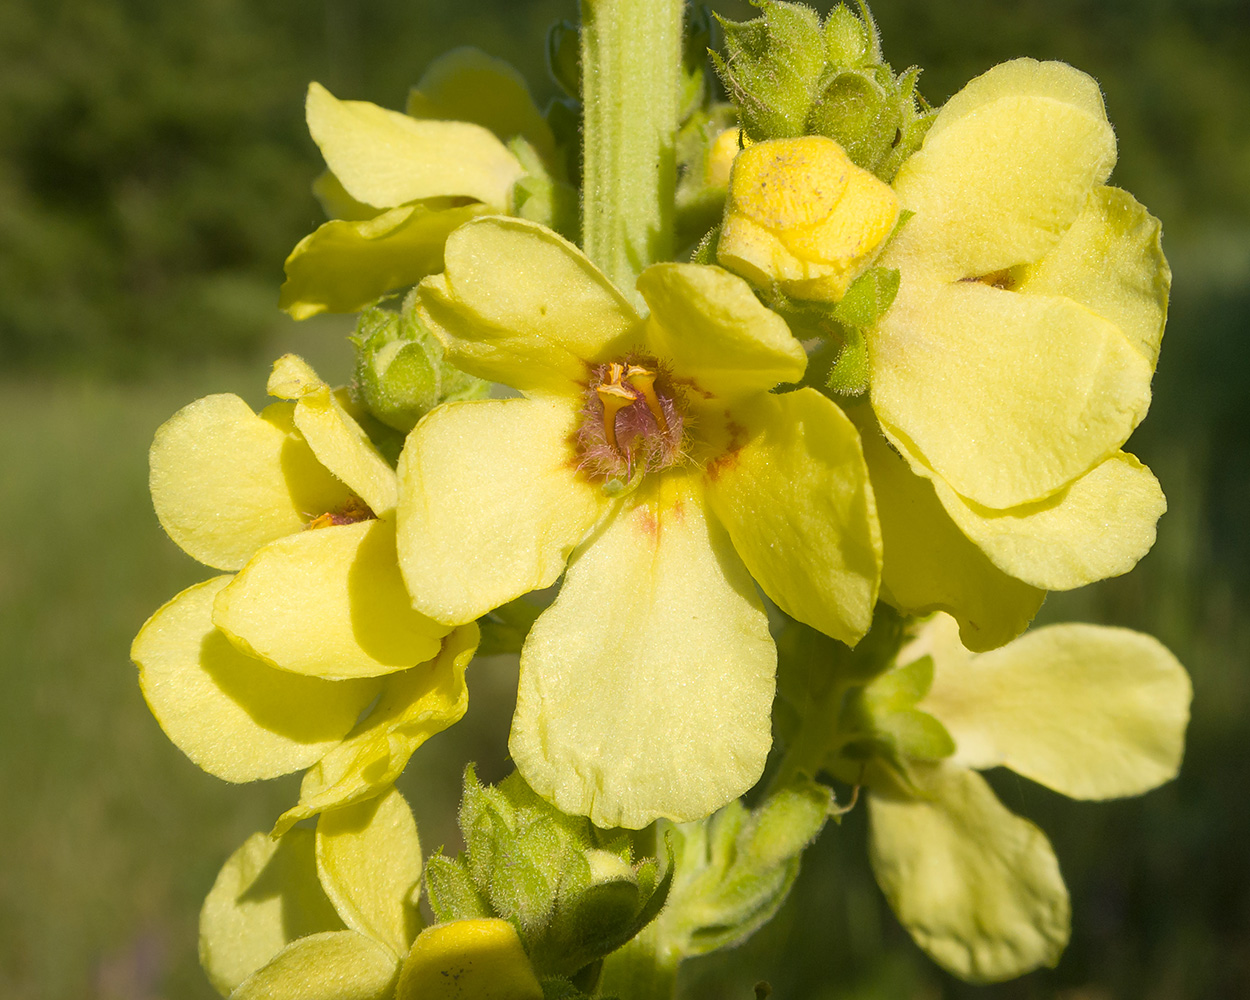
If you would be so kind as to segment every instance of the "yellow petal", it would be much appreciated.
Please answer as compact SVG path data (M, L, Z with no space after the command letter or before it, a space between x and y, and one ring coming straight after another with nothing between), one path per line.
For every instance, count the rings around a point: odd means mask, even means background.
M486 209L476 204L444 208L430 208L419 204L396 208L362 221L335 220L327 222L299 242L285 261L286 279L280 290L279 306L299 321L324 312L356 312L388 291L407 286L443 268L443 246L450 232Z
M388 946L398 955L405 955L416 933L418 918L414 902L423 864L415 820L401 793L393 789L380 796L321 814L316 831L316 866L321 884L347 926Z
M338 746L329 751L303 778L299 803L280 817L273 834L280 835L295 823L326 809L342 806L374 796L390 786L403 770L412 754L426 739L460 720L467 708L468 698L463 675L479 643L479 627L471 623L452 632L444 641L439 655L433 662L387 677L379 703Z
M534 789L566 812L588 816L599 826L641 828L660 816L680 821L701 818L745 791L759 778L771 741L770 720L776 653L754 585L721 527L708 517L698 485L685 477L670 472L646 481L571 564L556 602L537 619L522 651L518 699L509 746L519 771Z
M398 466L403 498L398 514L400 563L415 606L437 620L456 624L472 620L522 594L551 585L560 577L570 553L608 508L608 500L578 472L571 444L577 412L564 404L539 400L511 399L450 403L431 411L410 434Z
M744 439L738 448L707 467L708 499L715 514L728 531L735 548L764 592L790 615L842 641L854 645L870 627L881 567L881 546L873 496L856 429L837 406L811 388L778 396L765 394L735 408L732 417L743 429Z
M422 301L432 329L447 349L449 361L468 373L525 391L581 397L592 364L615 358L636 347L641 337L639 318L629 303L575 246L537 223L496 217L468 222L449 237L445 250L445 273L421 282Z
M389 521L373 520L303 531L264 546L216 599L212 621L243 649L283 670L327 678L370 677L405 669L435 656L447 629L413 610L396 563L394 527Z
M469 197L498 209L506 208L511 187L524 173L518 161L488 129L470 123L418 120L364 101L339 101L322 86L312 82L307 92L306 113L309 130L328 166L352 198L379 208L393 208L416 200L435 197Z
M870 860L877 880L900 921L929 956L958 977L975 982L994 982L1013 978L1040 966L1054 966L1070 937L1070 905L1054 853L1041 830L1005 809L979 774L958 768L940 766L916 770L925 774L923 798L894 798L874 792L870 797Z
M157 611L141 629L130 652L139 667L141 688L152 712L170 739L202 769L227 781L242 782L273 777L306 767L319 759L351 729L362 708L375 696L379 685L371 681L332 682L283 672L240 652L211 623L214 599L232 578L221 576L189 588Z
M1080 213L1092 188L1106 180L1115 161L1115 140L1092 79L1065 64L1019 60L996 67L974 81L943 108L919 151L904 163L893 184L904 207L915 213L880 259L884 267L919 267L947 280L979 276L1036 260L1054 246Z
M934 493L933 484L912 472L905 461L891 449L870 417L864 414L860 431L877 507L884 552L882 579L882 598L905 613L922 617L938 610L949 612L959 623L960 636L968 649L983 650L999 647L1024 631L1042 604L1045 593L1004 573L956 527Z
M932 641L936 680L920 706L938 718L957 742L956 762L980 769L1003 766L1073 798L1102 799L1140 794L1175 777L1180 765L1192 691L1188 675L1174 656L1153 637L1125 629L1073 624L1040 628L993 652L971 657L960 649L948 619L939 618L926 627L939 633Z
M794 338L784 320L760 303L744 280L718 267L692 264L666 263L648 267L639 278L636 286L652 311L645 330L648 347L660 359L671 361L675 375L693 380L695 394L706 392L724 399L763 392L782 382L797 382L803 375L807 359L801 343Z
M346 930L311 935L292 942L269 963L244 981L231 996L230 1000L390 1000L399 969L398 963L393 953L383 945L355 931Z
M497 919L471 919L455 921L428 928L419 935L404 963L395 1000L542 1000L544 995L515 929L508 921Z
M1017 290L1027 293L1067 296L1117 325L1137 350L1154 366L1158 357L1166 316L1172 274L1161 249L1161 225L1128 192L1106 186L1093 190L1083 211L1060 241L1040 262L1026 269Z
M1067 590L1128 572L1154 546L1157 520L1166 511L1166 500L1154 475L1132 455L1119 451L1045 501L1001 511L981 507L963 500L939 479L932 480L938 497L954 522L1003 572L1045 590Z
M275 404L257 415L236 395L221 394L204 397L182 408L158 429L150 451L150 487L157 516L169 536L193 558L219 569L239 569L262 544L301 529L310 517L345 504L350 492L319 464L301 437L293 432L290 404Z
M244 980L272 960L283 948L301 936L343 929L343 924L318 881L314 858L314 838L311 831L296 830L277 841L260 832L252 835L224 864L203 904L199 924L199 957L206 974L219 993L226 997Z
M905 277L894 306L868 338L873 406L887 435L909 455L937 473L959 494L984 506L1002 509L1043 499L1114 453L1142 419L1149 405L1151 367L1114 325L1068 299L1006 291L975 282L946 285Z

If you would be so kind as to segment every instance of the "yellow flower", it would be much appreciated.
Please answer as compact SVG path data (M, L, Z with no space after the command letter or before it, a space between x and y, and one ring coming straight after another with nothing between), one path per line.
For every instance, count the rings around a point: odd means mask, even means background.
M503 920L479 919L455 921L421 930L415 904L423 865L416 826L404 797L392 789L383 796L322 814L314 830L294 829L276 840L257 832L227 860L205 902L200 919L200 961L217 991L233 1000L328 1000L350 996L356 1000L541 1000L543 993L514 928Z
M289 355L276 362L268 389L284 399L256 415L237 395L211 395L188 405L159 429L151 450L151 490L158 518L170 537L201 563L238 573L218 576L181 592L146 623L131 647L145 697L165 732L199 767L236 783L272 777L312 765L289 823L326 806L376 794L393 780L420 742L459 719L468 704L462 674L478 642L475 626L451 631L412 609L396 563L394 518L398 491L394 473L331 391L302 360ZM376 698L375 708L358 723L360 712Z
M520 687L509 749L529 785L566 812L590 816L598 825L640 827L661 816L682 820L703 817L758 780L768 751L776 653L755 584L788 613L846 642L855 642L870 625L878 578L878 536L857 433L838 407L811 389L775 395L770 388L802 377L806 354L779 317L759 304L745 282L716 267L663 263L644 270L637 287L651 311L645 320L575 247L539 225L497 218L470 222L448 239L445 272L419 286L428 324L462 370L519 389L524 398L451 403L429 413L410 435L400 461L400 564L417 609L452 626L565 577L558 598L536 621L522 652Z

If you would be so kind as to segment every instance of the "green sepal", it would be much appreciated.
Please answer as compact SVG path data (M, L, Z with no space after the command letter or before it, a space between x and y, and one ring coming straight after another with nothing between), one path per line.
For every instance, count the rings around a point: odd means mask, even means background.
M828 60L836 66L857 67L880 64L883 60L878 29L866 5L860 2L858 16L844 4L840 4L829 12L823 26L824 37Z
M830 391L841 396L854 397L863 395L869 389L869 368L866 342L862 330L856 327L841 327L842 341L834 361L829 371L825 384Z
M856 735L841 750L843 756L864 762L876 757L883 759L906 776L906 760L936 761L954 754L956 747L954 740L938 719L914 707L928 692L935 676L932 657L924 656L904 666L885 672L865 687L855 689L848 694L838 721L840 732Z
M426 892L436 923L442 923L460 919L486 918L494 915L478 891L467 869L462 862L438 853L427 859L424 874Z

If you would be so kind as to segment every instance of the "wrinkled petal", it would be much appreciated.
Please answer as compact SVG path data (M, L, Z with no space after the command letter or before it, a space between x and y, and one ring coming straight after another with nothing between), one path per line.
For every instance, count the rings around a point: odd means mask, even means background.
M343 923L319 883L314 858L314 838L310 830L294 830L279 841L256 832L225 862L202 906L199 923L199 959L213 986L226 997L245 979L264 966L293 941L302 936L343 929Z
M949 619L939 617L927 627L937 633L930 641L936 668L934 683L922 705L945 725L958 745L956 762L980 769L1003 766L1073 798L1101 799L1140 794L1175 777L1180 765L1192 691L1188 675L1174 656L1153 637L1125 629L1077 624L1054 625L1031 632L997 651L970 657L959 646Z
M509 922L499 919L469 919L455 921L428 928L419 935L404 963L395 1000L542 1000L544 994L515 929Z
M894 306L868 338L873 405L887 435L909 456L936 472L959 494L984 506L1002 509L1043 499L1115 452L1144 416L1150 401L1151 367L1114 325L1068 299L1003 291L976 282L942 286L906 276Z
M1026 269L1017 290L1026 293L1066 296L1116 324L1152 367L1156 364L1164 328L1172 274L1161 248L1161 224L1128 193L1116 188L1103 186L1092 192L1083 211L1060 241L1040 262Z
M767 391L781 382L798 382L806 367L806 354L801 343L794 338L784 320L758 301L747 282L718 267L666 262L648 267L638 279L637 288L652 311L646 325L647 344L655 356L672 361L675 375L693 380L696 393L706 392L724 399Z
M1070 904L1054 853L1045 836L1036 826L1005 809L980 775L958 768L940 766L925 769L924 798L891 797L875 793L870 796L870 859L876 878L901 923L930 957L957 976L975 982L994 982L1013 978L1040 966L1055 966L1070 933Z
M232 578L223 575L187 589L155 613L143 627L132 645L131 656L138 665L140 684L151 711L173 743L205 771L230 782L243 782L273 777L303 768L317 761L351 729L362 708L377 694L377 682L360 680L335 682L287 674L241 652L212 625L213 600Z
M316 831L316 863L318 878L345 925L390 947L399 956L405 955L417 931L418 917L414 903L422 868L422 858L415 820L403 796L393 789L386 794L321 814Z
M301 358L288 353L275 362L268 384L269 394L296 401L294 423L320 462L351 489L379 517L385 517L394 511L398 498L398 485L393 470L357 423L347 412L331 390Z
M480 204L441 208L412 205L396 208L362 221L335 219L321 226L298 243L285 262L286 279L280 290L279 306L299 321L324 312L356 312L388 291L407 286L443 268L443 247L448 235L458 226L486 210Z
M213 623L243 649L283 670L325 678L370 677L405 669L436 656L447 628L413 610L396 561L394 526L390 521L371 520L304 531L264 546L215 600Z
M340 101L315 81L309 85L306 103L307 125L329 168L355 200L380 208L390 208L430 197L469 197L498 209L506 207L511 187L524 173L518 161L494 135L481 126L465 122L423 121L362 101Z
M231 996L229 1000L390 1000L399 969L395 955L384 945L355 931L345 930L315 934L292 942L269 963L244 981Z
M707 468L708 498L713 511L729 533L733 545L764 592L788 614L841 641L854 645L870 627L881 567L881 546L872 491L855 427L836 405L814 390L806 389L778 396L765 394L735 408L733 418L742 423L743 444Z
M979 507L959 497L939 479L932 480L939 499L954 522L1003 571L1034 586L1049 590L1066 590L1129 572L1154 544L1157 520L1166 510L1166 500L1154 475L1133 456L1119 451L1046 501L1002 511Z
M660 816L682 821L703 817L749 788L759 778L771 741L769 713L773 694L776 653L753 582L721 527L708 517L697 483L670 472L648 480L573 561L555 603L537 619L522 650L518 699L509 746L518 769L532 787L567 813L587 815L599 826L641 828Z
M471 122L484 126L505 142L518 135L526 139L549 164L555 157L555 141L550 127L534 102L523 76L506 61L494 58L474 47L461 47L446 53L432 62L408 97L407 113L414 118Z
M465 713L469 701L463 675L477 648L480 636L476 624L469 623L448 635L436 660L386 678L378 705L341 742L305 773L301 786L299 803L281 816L273 831L279 836L295 823L326 809L340 807L375 796L389 787L402 772L414 751L429 738L458 721Z
M527 392L581 396L592 365L621 355L641 341L640 320L630 304L577 247L537 223L494 217L468 223L451 235L445 247L445 273L421 282L421 295L431 328L447 349L449 361L470 374Z
M980 276L1036 260L1054 246L1081 211L1091 190L1106 180L1116 159L1115 139L1093 79L1063 63L1016 60L996 67L972 82L942 109L919 150L900 169L893 185L904 207L915 213L880 259L885 267L921 267L946 280Z
M398 466L403 498L398 514L400 564L415 606L439 621L460 623L472 620L522 594L551 585L561 576L568 556L608 508L608 499L578 472L571 444L577 414L567 406L540 400L511 399L450 403L430 412L410 434Z
M883 544L882 597L902 612L922 617L940 609L956 617L963 642L969 649L984 650L999 647L1024 631L1044 601L1045 593L1004 573L958 529L937 498L932 483L914 473L889 446L870 417L861 424L864 454L871 478Z
M150 486L155 510L163 528L182 549L199 561L219 569L239 569L262 544L301 529L309 518L344 505L350 492L322 467L301 437L294 433L290 403L273 404L257 416L243 400L231 393L206 396L182 408L158 429L150 451Z

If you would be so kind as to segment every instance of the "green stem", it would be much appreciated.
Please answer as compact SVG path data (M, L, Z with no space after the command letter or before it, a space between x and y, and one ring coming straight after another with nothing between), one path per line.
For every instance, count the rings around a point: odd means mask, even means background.
M584 118L583 197L583 245L586 253L624 293L632 294L637 276L650 263L673 259L676 173L675 138L677 129L683 0L581 0L581 54Z
M675 996L677 972L681 957L660 944L658 921L653 921L633 939L605 959L602 973L596 993L600 996L616 997L620 1000L669 1000Z

